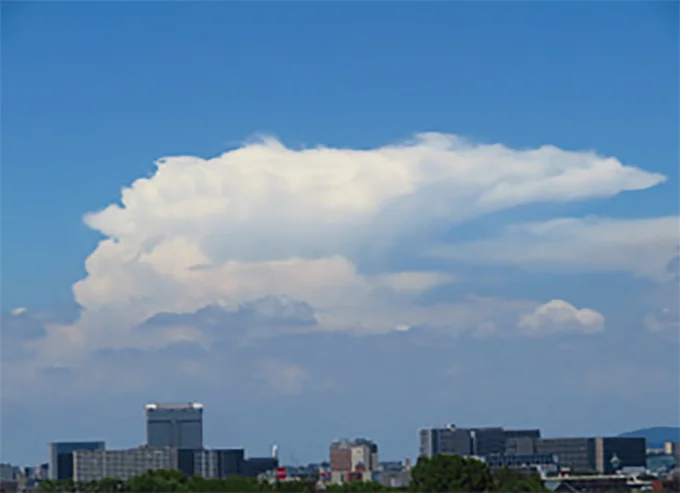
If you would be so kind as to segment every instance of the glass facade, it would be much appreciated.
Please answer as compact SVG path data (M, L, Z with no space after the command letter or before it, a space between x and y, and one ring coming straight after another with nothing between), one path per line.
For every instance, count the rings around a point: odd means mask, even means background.
M53 442L50 446L49 479L68 479L73 478L74 471L73 452L80 451L92 451L105 449L105 441L94 441L90 442Z
M180 449L203 449L203 408L200 404L190 403L179 405L171 405L151 404L146 406L147 428L147 445L152 448L163 448L168 447Z

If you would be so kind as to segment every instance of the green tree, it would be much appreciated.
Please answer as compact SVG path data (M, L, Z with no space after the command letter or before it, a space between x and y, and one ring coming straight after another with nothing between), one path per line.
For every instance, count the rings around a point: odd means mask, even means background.
M57 493L61 491L61 487L60 482L56 480L49 479L40 482L37 488L38 493Z
M141 475L131 478L128 482L128 491L131 493L168 493L185 492L190 491L186 488L187 478L181 472L174 470L157 470L153 471L148 471Z
M412 470L412 482L409 489L415 493L424 493L428 492L435 493L478 492L491 491L494 486L493 476L487 466L481 461L456 455L436 455L431 459L424 457L419 458L415 466Z

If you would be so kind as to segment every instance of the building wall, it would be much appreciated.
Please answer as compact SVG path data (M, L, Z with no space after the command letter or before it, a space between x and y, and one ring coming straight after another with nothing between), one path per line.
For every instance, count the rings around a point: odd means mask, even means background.
M680 448L680 442L665 442L664 445L663 450L664 448L664 454L669 455L673 455L677 453Z
M505 430L500 427L461 428L451 425L445 428L420 429L420 456L431 457L438 454L474 455L481 456L510 453L527 455L535 453L534 441L540 437L540 430L536 429L512 430Z
M279 464L278 459L271 457L265 457L263 458L249 458L244 460L241 466L241 475L247 477L255 477L266 472L271 471L277 468Z
M597 437L595 440L595 454L596 470L601 473L609 473L613 472L612 459L615 456L619 459L621 467L645 467L647 459L646 456L646 438L622 437Z
M487 428L476 428L470 430L470 435L472 439L472 454L478 456L484 456L505 453L506 436L504 428L499 427L491 427Z
M384 471L380 472L378 479L381 484L388 487L395 488L402 488L407 487L410 483L412 479L411 472L410 470L403 470L401 471Z
M369 470L370 462L371 461L370 454L370 448L364 445L359 445L361 446L350 447L351 457L351 471L357 471L357 466L362 465L367 470Z
M90 441L88 442L54 442L50 444L49 478L57 480L73 478L74 470L73 457L72 453L76 451L99 450L105 449L105 441Z
M243 449L217 449L210 452L214 453L215 459L216 477L221 478L225 478L234 475L240 475L244 459L245 454Z
M329 454L330 464L331 471L350 471L352 468L352 454L350 448L335 448L331 447Z
M446 428L433 428L420 430L420 455L431 458L438 454L472 455L472 438L469 430L450 426Z
M135 449L121 450L111 450L79 451L73 452L74 464L74 481L89 481L110 478L125 480L143 474L149 470L172 469L177 469L177 452L171 449L154 449L144 447Z
M530 455L536 453L536 439L529 437L516 437L512 438L507 438L505 446L505 455Z
M530 455L536 453L535 441L541 437L541 433L539 429L524 429L522 430L505 430L505 437L506 441L505 446L505 455Z
M437 451L437 447L435 445L435 439L434 437L438 430L429 428L431 429L423 429L419 430L419 456L431 458L432 456L436 455Z
M371 455L371 460L370 469L371 471L375 471L380 469L380 465L378 452L372 452Z
M350 448L351 454L351 471L356 471L358 465L363 464L365 470L370 471L378 470L379 464L378 454L372 446L360 444Z
M515 430L505 430L506 439L517 438L527 438L536 439L541 438L541 434L540 429L517 429Z
M181 449L203 449L203 409L200 405L190 403L183 405L154 404L146 406L147 430L147 446L154 448L164 448L169 447Z
M490 469L496 469L506 467L513 469L524 469L536 466L556 466L556 457L551 454L531 454L529 455L497 455L487 456L484 461Z
M675 460L676 467L680 467L680 442L665 442L664 445L664 452L666 455L673 456Z
M2 463L0 466L0 481L6 481L4 482L14 481L15 479L16 472L18 468L17 467L7 463Z
M356 471L359 464L363 464L365 470L374 471L379 469L379 463L378 448L376 444L370 440L360 438L353 440L342 440L331 443L329 450L330 469L333 471Z
M557 456L559 467L568 467L576 471L596 471L595 454L595 440L592 438L541 438L536 441L536 454L551 454Z

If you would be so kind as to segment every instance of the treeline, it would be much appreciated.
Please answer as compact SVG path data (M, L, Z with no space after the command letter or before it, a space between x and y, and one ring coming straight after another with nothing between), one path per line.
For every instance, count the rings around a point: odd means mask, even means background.
M324 490L329 493L365 493L382 492L427 493L448 493L497 492L501 493L530 492L547 492L541 479L537 474L528 475L507 469L491 471L483 462L458 456L436 456L432 459L420 458L411 471L412 481L408 487L401 489L388 487L376 482L355 482L338 485L327 485ZM232 476L222 479L208 479L197 477L188 478L178 471L171 470L147 471L149 472L124 481L114 479L77 483L71 480L61 481L48 480L41 482L38 488L38 493L263 493L267 492L296 493L310 493L317 490L316 480L274 482L237 476Z
M475 459L454 455L437 455L430 459L421 456L412 471L412 480L408 490L414 493L443 493L488 492L511 493L520 492L548 492L540 476L536 473L526 474L505 468L494 470L490 470L485 463Z

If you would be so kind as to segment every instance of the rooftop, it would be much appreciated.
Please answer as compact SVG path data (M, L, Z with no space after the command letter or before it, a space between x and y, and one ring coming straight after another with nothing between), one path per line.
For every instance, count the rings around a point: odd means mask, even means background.
M187 403L151 403L146 405L145 408L147 410L171 410L194 409L202 409L203 405L199 403L195 402L189 402Z

